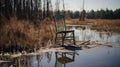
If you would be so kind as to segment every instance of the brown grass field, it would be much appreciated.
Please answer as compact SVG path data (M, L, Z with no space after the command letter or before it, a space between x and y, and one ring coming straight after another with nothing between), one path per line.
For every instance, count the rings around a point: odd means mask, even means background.
M46 18L46 19L40 22L38 21L36 25L31 22L32 21L24 20L17 20L16 16L14 16L9 19L11 20L7 20L5 17L1 17L3 18L0 20L1 23L0 24L0 52L3 49L5 49L4 51L8 51L6 50L7 48L9 52L9 49L10 51L13 47L15 51L16 49L21 50L25 49L26 50L31 49L35 49L33 48L39 49L40 47L47 46L47 43L50 41L54 42L52 41L54 41L55 33L54 35L55 31L54 25L53 23L50 19Z
M107 20L109 19L87 19L84 21L79 21L78 19L74 19L70 20L71 19L67 20L66 24L67 23L69 25L91 25L92 27L92 29L100 31L113 32L115 32L120 33L120 19L111 20L113 19L109 20L111 19Z
M10 48L15 48L16 50L19 49L35 49L33 48L39 49L41 47L48 46L49 41L51 41L53 45L54 44L55 34L55 28L54 21L53 21L48 18L46 18L46 19L42 21L38 21L36 25L31 22L33 21L25 20L16 20L18 19L14 16L9 19L11 20L8 20L4 17L2 17L1 21L0 19L1 24L0 22L0 49L9 49L10 51ZM82 25L86 24L88 25L92 25L92 29L100 31L112 32L116 32L120 33L120 22L119 18L118 20L107 20L103 19L105 20L97 19L87 19L84 21L80 21L77 19L67 19L66 22L68 25Z

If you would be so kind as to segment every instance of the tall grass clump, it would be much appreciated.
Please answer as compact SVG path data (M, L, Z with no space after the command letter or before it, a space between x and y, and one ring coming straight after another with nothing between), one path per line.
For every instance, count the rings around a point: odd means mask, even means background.
M18 20L16 16L15 15L11 17L10 16L10 20L6 19L5 17L1 15L0 24L0 51L7 52L14 52L19 51L19 52L23 51L27 51L29 52L34 51L35 48L36 50L42 48L40 47L52 46L54 44L55 32L55 28L54 23L51 19L47 18L41 21L36 21L37 24L35 24L31 21L27 20Z
M45 46L49 47L47 46L54 46L55 32L55 27L54 22L49 18L47 18L42 21L41 22L39 26L39 30L40 30L39 34L40 38L39 36L40 40L39 38L41 46L41 47ZM50 45L51 44L53 45Z

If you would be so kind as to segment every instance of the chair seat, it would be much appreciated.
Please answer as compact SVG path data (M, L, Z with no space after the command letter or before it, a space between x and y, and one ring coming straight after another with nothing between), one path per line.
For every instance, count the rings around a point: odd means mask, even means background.
M74 30L70 30L68 31L61 31L56 33L69 33L74 32Z
M68 31L64 31L56 32L56 41L58 39L62 39L62 45L64 45L64 41L67 40L73 41L72 45L73 43L75 46L75 39L74 34L74 30L66 30ZM57 36L60 34L62 36ZM69 34L70 33L70 35L66 35ZM71 36L71 34L72 34L72 35Z
M73 36L66 36L65 39L73 39ZM57 38L62 38L62 36L61 36Z

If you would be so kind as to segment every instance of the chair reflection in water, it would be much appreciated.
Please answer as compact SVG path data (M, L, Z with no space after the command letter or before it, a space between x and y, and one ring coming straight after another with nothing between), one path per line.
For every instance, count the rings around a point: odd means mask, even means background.
M55 67L66 67L66 64L71 63L75 61L75 52L63 52L65 53L59 52L57 52L55 53L56 57Z
M58 42L62 41L62 46L66 45L65 44L65 41L68 40L70 41L68 42L72 42L72 46L73 45L77 44L75 43L75 39L74 30L67 30L66 27L65 16L60 14L56 14L54 17L55 26L56 28L56 32L55 43L58 44Z

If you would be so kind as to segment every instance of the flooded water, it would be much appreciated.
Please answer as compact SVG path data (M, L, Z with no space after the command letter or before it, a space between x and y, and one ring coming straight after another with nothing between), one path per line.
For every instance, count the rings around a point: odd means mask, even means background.
M77 41L88 41L88 40L100 43L101 45L98 46L93 48L88 49L78 50L74 52L63 52L65 53L59 52L54 52L54 51L42 53L40 55L30 56L23 56L16 58L10 60L13 62L3 62L5 63L0 62L0 67L120 67L120 34L107 32L100 32L93 30L90 29L90 27L87 27L83 29L84 28L78 27L73 26L68 29L71 29L75 30L76 40ZM103 45L110 45L113 47L107 47Z
M120 43L120 34L108 32L99 32L95 30L91 30L90 27L87 27L83 29L78 27L76 28L77 27L72 27L69 29L74 30L75 30L76 41L89 41L87 40L94 41L98 41L103 44L107 43L108 42L113 42Z

